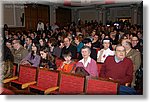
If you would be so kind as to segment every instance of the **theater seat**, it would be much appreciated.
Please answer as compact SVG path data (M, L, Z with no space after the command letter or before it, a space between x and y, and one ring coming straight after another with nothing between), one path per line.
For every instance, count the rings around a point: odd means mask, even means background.
M19 75L18 79L11 81L11 86L13 86L19 89L24 89L28 87L29 85L37 83L36 82L36 77L37 69L36 71L37 68L36 67L28 66L20 65L19 71Z
M58 89L58 84L57 86L58 82L58 78L59 72L57 71L53 71L47 70L39 69L37 81L37 84L35 85L30 85L29 88L30 92L41 94L48 94L52 92L54 90Z
M87 79L86 82L85 94L90 94L94 95L92 94L106 95L116 95L117 93L118 85L119 84L111 81L110 81L99 79Z
M84 84L85 78L82 76L77 75L73 74L67 73L62 72L60 75L59 91L58 93L61 94L83 94L84 90Z
M17 74L17 72L18 64L13 63L13 77L7 78L2 81L3 84L10 82L10 81L18 79Z

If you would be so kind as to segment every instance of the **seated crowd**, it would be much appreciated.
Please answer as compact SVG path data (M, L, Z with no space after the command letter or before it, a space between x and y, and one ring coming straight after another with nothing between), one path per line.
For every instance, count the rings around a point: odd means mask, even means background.
M113 22L109 27L101 24L95 21L95 22L84 23L76 25L77 24L71 24L65 27L59 27L53 30L49 29L49 30L45 29L45 30L41 32L37 31L21 31L16 33L12 32L9 32L9 28L4 30L4 62L10 61L11 63L15 63L25 65L33 66L41 68L46 68L52 70L57 70L69 73L76 73L76 68L81 67L89 73L89 77L93 77L97 78L100 77L116 81L121 85L125 85L126 83L130 83L130 86L134 88L136 87L136 73L140 67L142 69L143 40L142 35L142 28L137 25L126 25L126 23L122 23L119 27L113 26ZM97 64L102 64L99 71ZM59 59L62 63L57 64ZM8 77L3 77L6 78ZM140 84L142 83L137 83Z

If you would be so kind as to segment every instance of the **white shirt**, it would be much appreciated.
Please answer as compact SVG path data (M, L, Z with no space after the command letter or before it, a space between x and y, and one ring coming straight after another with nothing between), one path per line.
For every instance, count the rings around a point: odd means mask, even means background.
M87 67L88 63L92 62L91 61L91 57L88 57L87 61L85 62L84 63L84 58L78 62L80 62L83 63L84 67Z
M44 30L44 23L41 22L41 24L38 23L37 27L37 31L40 30Z
M104 63L104 62L108 55L109 56L113 56L114 55L114 51L113 51L108 48L107 50L101 49L102 50L98 51L97 56L97 60L100 56L101 54L101 57L100 60L101 58L100 62L103 63Z

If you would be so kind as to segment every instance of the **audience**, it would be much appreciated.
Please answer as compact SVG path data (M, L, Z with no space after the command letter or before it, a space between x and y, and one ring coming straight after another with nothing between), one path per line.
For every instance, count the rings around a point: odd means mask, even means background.
M109 80L114 80L119 82L119 84L124 85L129 82L133 88L135 85L135 73L139 68L142 64L143 58L142 60L143 48L142 28L140 28L136 25L128 25L125 23L119 25L118 27L114 26L112 21L109 27L100 23L91 22L87 22L84 24L81 19L79 24L67 24L67 26L59 26L55 24L50 27L47 23L47 27L45 27L45 32L42 26L37 27L36 31L19 31L13 32L15 31L9 31L9 27L4 32L4 38L5 42L4 51L4 62L8 59L13 63L24 64L29 64L36 67L47 68L51 70L57 70L56 65L55 58L63 58L64 60L58 68L58 70L69 73L73 71L74 72L77 67L80 67L89 73L90 77L98 77L98 74L96 61L102 63L103 63L100 73L101 77L111 79ZM116 46L119 42L123 46ZM74 67L75 63L74 60L77 61L76 67Z

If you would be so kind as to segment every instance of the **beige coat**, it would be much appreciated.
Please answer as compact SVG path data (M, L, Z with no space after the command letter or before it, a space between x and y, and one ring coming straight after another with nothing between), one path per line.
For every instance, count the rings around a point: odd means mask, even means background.
M126 57L130 58L132 61L134 65L133 75L133 79L131 85L132 87L135 86L135 82L136 78L135 74L136 72L139 68L141 64L141 56L140 52L134 49L131 49L126 55Z
M28 50L23 48L22 46L17 50L13 49L12 52L12 53L14 57L14 63L15 63L19 64L21 60L27 56L28 52Z

